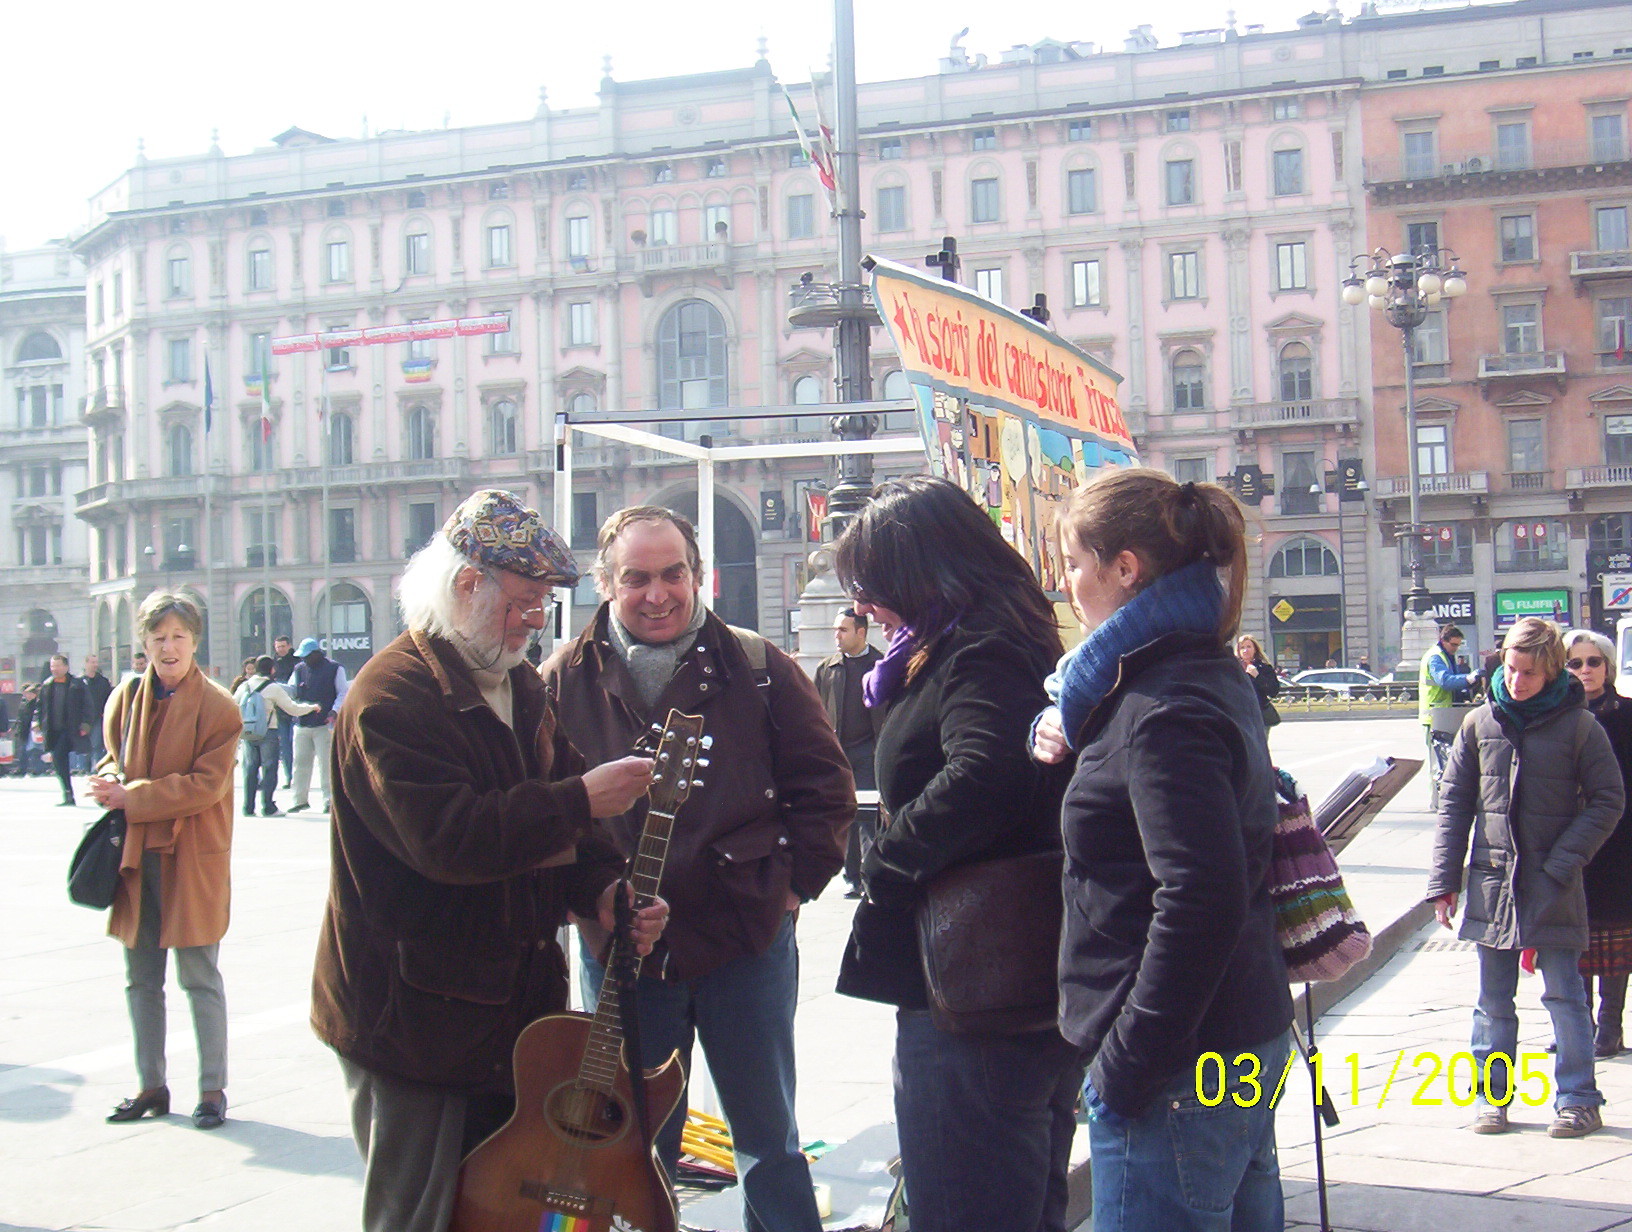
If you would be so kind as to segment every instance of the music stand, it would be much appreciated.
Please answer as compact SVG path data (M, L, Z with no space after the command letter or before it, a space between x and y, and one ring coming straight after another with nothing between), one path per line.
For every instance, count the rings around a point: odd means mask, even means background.
M1317 827L1336 856L1381 812L1423 765L1421 759L1379 758L1370 765L1351 771L1311 814ZM1317 1078L1318 1047L1316 1043L1312 983L1304 983L1306 1019L1305 1036L1297 1042L1310 1076L1314 1117L1314 1139L1321 1232L1331 1232L1324 1164L1323 1129L1339 1125L1339 1117L1327 1091Z

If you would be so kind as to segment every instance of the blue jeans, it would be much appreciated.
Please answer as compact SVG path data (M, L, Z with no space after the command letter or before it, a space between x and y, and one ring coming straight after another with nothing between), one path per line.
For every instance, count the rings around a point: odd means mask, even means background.
M1271 1100L1288 1056L1291 1038L1286 1033L1247 1051L1259 1059L1261 1092L1242 1080L1250 1065L1234 1063L1237 1052L1225 1056L1224 1076L1209 1065L1200 1084L1194 1067L1173 1078L1143 1114L1120 1125L1090 1121L1094 1232L1280 1232L1285 1224ZM1200 1095L1224 1097L1211 1108L1201 1102Z
M242 741L244 771L244 810L247 815L254 815L257 787L261 796L263 814L270 814L275 810L274 794L277 784L278 758L280 739L279 729L270 729L258 740L246 737Z
M927 1010L900 1010L897 1015L897 1039L893 1079L899 1143L911 1223L916 1232L1064 1232L1069 1156L1075 1129L1074 1110L1083 1070L1075 1049L1053 1030L1015 1035L955 1034L937 1029Z
M293 776L293 749L292 719L284 717L279 724L280 740L277 762L282 768L284 786L292 786ZM287 738L282 734L288 732Z
M701 1042L732 1137L748 1232L819 1232L820 1222L807 1162L800 1150L795 1113L795 1060L793 1021L797 1003L798 961L794 917L790 912L766 953L736 958L700 978L685 983L640 978L637 999L643 1066L653 1069L677 1049L689 1076L693 1042ZM658 1156L672 1178L676 1169L687 1105L685 1101L657 1133ZM584 945L583 952L585 1002L593 1013L606 970Z
M1544 982L1543 1004L1551 1017L1557 1049L1554 1063L1555 1107L1602 1106L1604 1099L1595 1082L1593 1019L1578 966L1580 951L1548 948L1536 950L1536 963ZM1483 1075L1487 1060L1495 1052L1514 1059L1518 1048L1518 1021L1515 1005L1521 950L1479 946L1480 986L1472 1024L1472 1052ZM1490 1067L1490 1091L1500 1096L1508 1090L1510 1068L1499 1060Z

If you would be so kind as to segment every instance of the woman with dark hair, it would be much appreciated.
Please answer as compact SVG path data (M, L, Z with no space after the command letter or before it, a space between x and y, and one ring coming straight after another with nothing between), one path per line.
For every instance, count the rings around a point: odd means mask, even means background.
M1089 636L1063 667L1058 708L1040 718L1034 743L1039 760L1077 759L1064 804L1065 916L1060 958L1060 1028L1087 1063L1095 1232L1279 1232L1284 1222L1270 1092L1287 1061L1292 1008L1269 889L1272 836L1278 819L1276 788L1257 693L1232 652L1246 580L1245 521L1233 497L1216 485L1183 483L1150 469L1114 470L1074 493L1060 522L1068 579ZM1198 1084L1198 1061L1210 1052L1226 1057L1222 1073Z
M1054 1028L1009 1034L953 1032L932 1021L914 918L928 883L952 867L1059 848L1059 807L1065 775L1028 759L1024 742L1032 719L1047 699L1042 685L1061 652L1054 615L1030 568L962 489L945 480L913 476L883 485L837 544L836 572L861 613L882 623L890 650L863 683L867 703L886 712L875 744L881 830L862 864L863 891L839 977L839 992L898 1006L894 1081L899 1144L913 1223L918 1232L1061 1232L1065 1226L1066 1176L1081 1066ZM1058 946L1052 927L1035 942L1047 954Z

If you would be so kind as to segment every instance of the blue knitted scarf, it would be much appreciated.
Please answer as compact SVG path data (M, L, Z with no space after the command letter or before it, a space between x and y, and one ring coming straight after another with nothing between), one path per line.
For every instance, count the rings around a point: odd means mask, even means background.
M1204 559L1163 576L1143 589L1094 630L1062 666L1059 703L1065 735L1072 748L1084 722L1115 684L1121 657L1171 632L1217 633L1225 597L1215 564Z
M1564 704L1571 698L1572 690L1577 697L1584 698L1584 690L1574 676L1568 672L1561 672L1555 680L1536 694L1522 701L1514 701L1507 687L1504 671L1498 669L1491 676L1491 694L1494 707L1504 715L1517 731L1521 732L1532 722Z

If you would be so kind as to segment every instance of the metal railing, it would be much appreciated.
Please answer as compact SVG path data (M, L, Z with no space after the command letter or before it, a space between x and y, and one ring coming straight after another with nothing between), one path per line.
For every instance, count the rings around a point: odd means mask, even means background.
M1249 404L1235 408L1233 414L1238 425L1259 426L1283 423L1288 424L1357 424L1359 420L1359 400L1352 398L1312 399Z
M1617 277L1632 275L1632 250L1577 250L1570 253L1571 266L1570 273L1572 278Z
M1590 467L1568 468L1566 472L1566 487L1573 489L1592 487L1603 487L1632 485L1632 465L1603 465Z
M1419 476L1419 493L1427 495L1452 494L1485 494L1489 492L1489 474L1485 470L1451 474L1432 474ZM1407 498L1410 493L1409 476L1385 476L1378 479L1374 494L1379 499Z
M1513 491L1533 491L1546 490L1550 484L1551 471L1514 471L1507 474L1509 489Z
M1363 178L1367 185L1403 182L1418 182L1528 171L1593 166L1626 162L1629 156L1627 144L1624 140L1533 142L1525 150L1481 148L1438 153L1432 157L1422 155L1366 158L1363 164Z
M1518 352L1480 355L1479 359L1478 378L1483 379L1499 376L1562 375L1565 371L1565 356L1563 350L1544 350L1531 352Z

